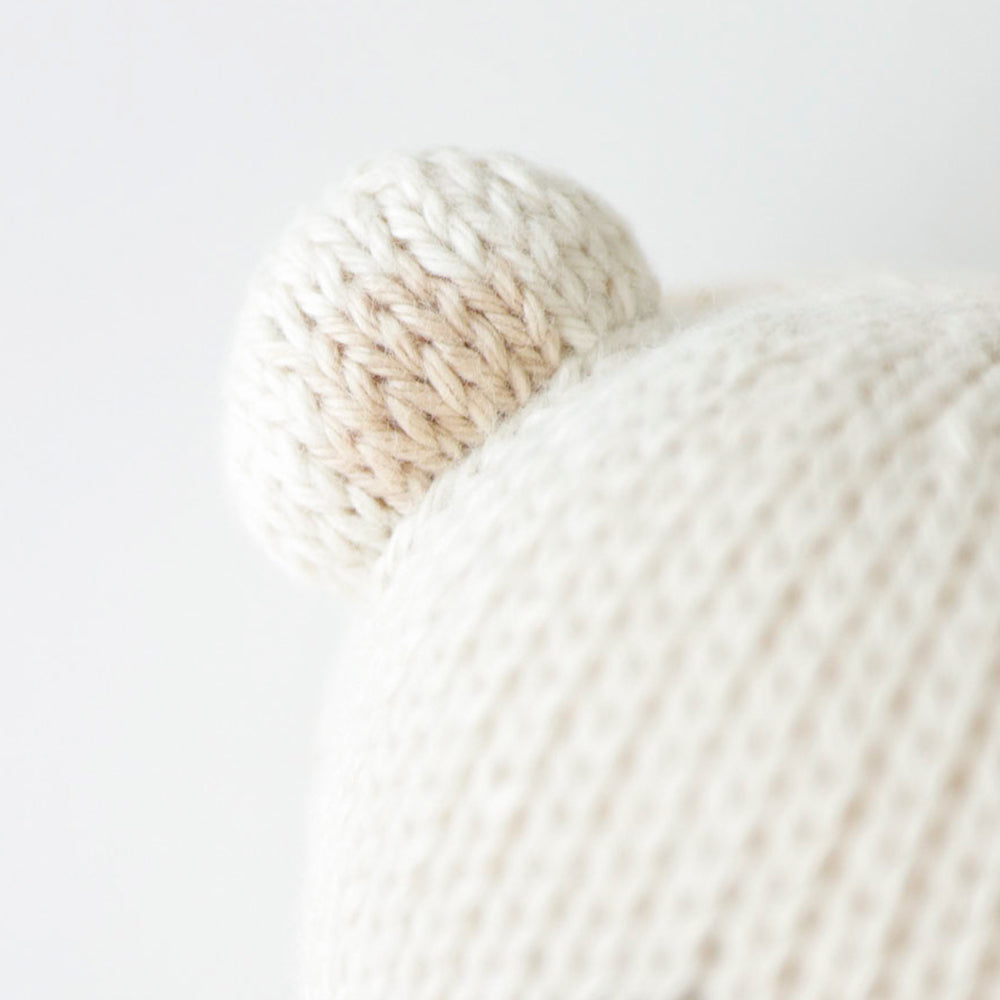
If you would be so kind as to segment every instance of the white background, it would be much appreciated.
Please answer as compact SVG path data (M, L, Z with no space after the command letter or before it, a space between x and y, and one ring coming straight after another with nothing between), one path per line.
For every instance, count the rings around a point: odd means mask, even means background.
M247 276L291 213L356 161L385 150L449 143L515 150L579 177L628 215L666 286L846 267L996 269L1000 250L1000 3L886 0L699 2L341 2L0 0L0 447L0 992L5 998L278 999L293 996L297 883L316 708L346 614L343 606L290 584L245 541L230 512L217 454L220 372Z

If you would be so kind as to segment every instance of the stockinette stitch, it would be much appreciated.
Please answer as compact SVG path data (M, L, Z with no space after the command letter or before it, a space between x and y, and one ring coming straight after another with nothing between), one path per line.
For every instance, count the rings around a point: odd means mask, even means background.
M550 378L565 355L590 356L606 333L655 314L658 288L625 225L594 197L573 184L505 155L478 159L452 149L420 157L399 157L368 164L290 231L255 283L244 314L231 382L231 465L247 521L280 560L302 574L354 585L365 576L400 518L414 509L437 473L487 437L502 418L514 412Z
M363 558L322 531L297 535L291 547L316 568L342 556L350 568L314 574L364 585L368 593L330 693L307 886L303 994L313 1000L568 1000L916 1000L942 997L981 1000L1000 996L1000 284L909 281L887 278L661 303L625 229L615 220L604 257L585 236L537 271L513 251L523 298L536 297L560 332L558 358L520 394L497 392L488 422L422 469L403 510L391 507ZM253 385L280 384L266 403L237 389L234 420L247 422L241 452L288 448L299 460L270 466L270 543L296 529L303 495L324 519L322 487L338 518L353 488L370 499L374 464L359 481L334 452L340 424L307 434L288 415L289 382L342 355L285 318L273 355L251 336ZM493 162L449 153L376 170L390 188L412 173L431 186L452 183L434 172L451 160L493 174ZM618 277L590 277L586 296L564 296L552 267L580 267L579 252ZM458 398L415 370L424 421L446 406L450 428ZM314 288L334 288L356 264L328 257ZM492 331L527 330L524 307L488 321ZM410 338L432 342L440 327L413 314ZM407 380L368 372L385 400ZM350 455L365 454L365 425L354 428ZM320 425L337 408L301 403ZM527 226L497 208L505 231ZM392 269L371 286L397 288ZM323 367L331 384L354 378ZM305 293L311 316L328 315ZM474 228L486 231L484 198Z

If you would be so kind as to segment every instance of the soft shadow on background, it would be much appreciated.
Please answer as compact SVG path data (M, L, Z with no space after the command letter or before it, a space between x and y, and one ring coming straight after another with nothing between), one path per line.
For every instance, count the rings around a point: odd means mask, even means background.
M307 3L6 1L0 16L0 200L3 319L0 526L0 991L8 998L210 999L291 997L304 807L319 702L347 614L343 606L288 582L245 540L229 508L218 456L219 376L247 277L293 211L357 161L379 152L447 143L514 150L584 180L628 216L666 287L856 267L996 271L1000 252L1000 6L991 2L545 2Z

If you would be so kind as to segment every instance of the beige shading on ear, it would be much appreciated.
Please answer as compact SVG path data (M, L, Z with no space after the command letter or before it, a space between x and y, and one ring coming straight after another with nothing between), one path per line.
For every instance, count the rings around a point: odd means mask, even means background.
M228 384L227 442L232 475L246 522L276 558L297 573L351 589L363 580L400 519L414 510L437 474L475 446L548 381L567 355L592 353L607 333L656 314L659 289L626 225L603 203L580 187L508 155L474 156L453 149L418 156L398 156L370 163L298 223L254 281L239 328Z

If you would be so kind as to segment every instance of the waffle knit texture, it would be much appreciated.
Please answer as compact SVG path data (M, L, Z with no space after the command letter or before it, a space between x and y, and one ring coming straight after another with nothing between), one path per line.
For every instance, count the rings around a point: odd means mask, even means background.
M650 308L649 280L625 230L615 229L618 247L572 313L599 317L580 351L563 332L556 367L418 479L409 504L391 511L360 557L343 501L363 481L328 464L339 430L322 424L337 408L307 395L288 411L289 390L322 352L313 326L287 322L265 350L255 336L236 405L241 457L244 487L268 542L333 579L337 557L368 574L368 590L329 693L307 886L303 995L309 1000L989 1000L1000 998L1000 286L876 280ZM456 401L428 376L379 377L374 382L423 401L427 420ZM579 260L576 251L557 252L535 292L559 316L550 270ZM602 294L631 287L611 312ZM348 434L357 452L368 425Z

